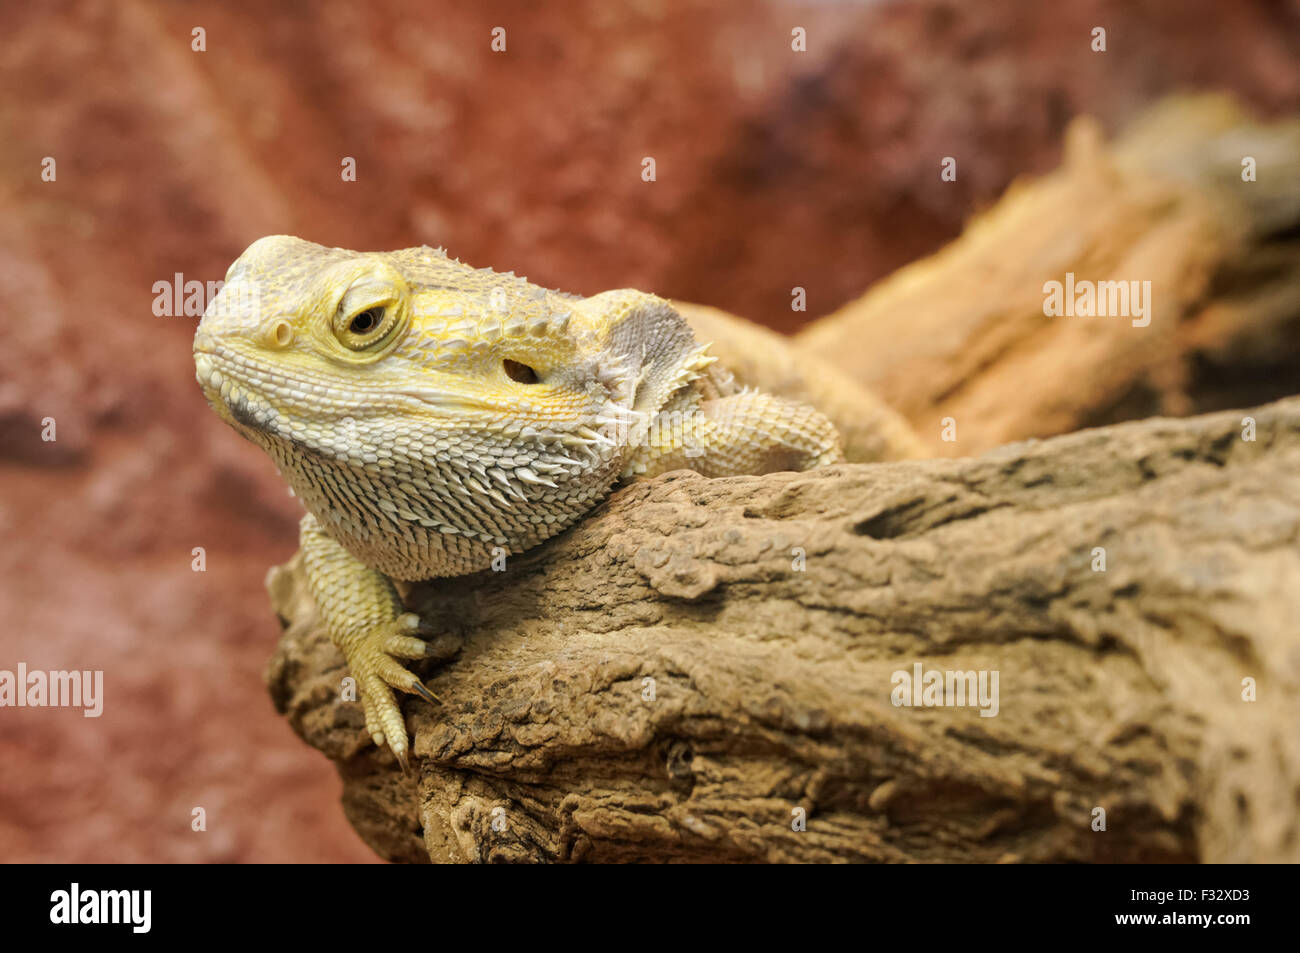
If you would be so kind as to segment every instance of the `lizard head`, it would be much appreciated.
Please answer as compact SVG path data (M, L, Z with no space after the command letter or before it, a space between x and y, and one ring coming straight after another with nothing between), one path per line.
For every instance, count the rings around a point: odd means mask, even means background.
M391 476L419 489L494 497L511 505L554 496L570 481L613 483L627 443L628 428L658 409L670 391L696 376L708 361L681 319L663 300L635 292L610 292L585 299L543 289L515 276L471 268L427 246L386 253L362 253L321 246L289 236L271 236L255 242L235 261L197 329L194 347L197 380L217 414L273 455L297 491L319 481L322 461Z

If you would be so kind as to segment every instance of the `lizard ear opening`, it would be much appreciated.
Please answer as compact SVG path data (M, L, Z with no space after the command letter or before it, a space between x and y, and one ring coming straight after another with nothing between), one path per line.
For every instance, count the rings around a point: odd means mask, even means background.
M533 384L539 381L539 376L533 368L520 362L505 358L503 362L503 368L507 376L514 381L525 384Z
M705 366L712 362L684 319L667 300L630 289L602 292L580 302L579 311L584 317L589 333L603 353L601 357L607 368L618 367L630 386L617 399L636 411L658 410L673 392L701 375Z

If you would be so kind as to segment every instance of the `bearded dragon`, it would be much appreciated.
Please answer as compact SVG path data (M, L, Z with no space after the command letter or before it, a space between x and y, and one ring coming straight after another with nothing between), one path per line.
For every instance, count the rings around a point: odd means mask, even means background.
M843 459L835 429L826 417L808 406L737 386L666 300L634 290L609 291L586 298L544 289L512 274L470 267L429 246L373 254L320 246L288 235L258 239L233 263L197 328L193 349L197 379L210 406L235 430L267 452L307 510L299 529L307 583L323 619L357 682L369 736L407 768L408 736L394 690L435 698L401 662L429 654L419 618L405 609L393 582L463 575L487 568L498 555L523 552L575 524L618 484L685 467L711 477L807 469Z

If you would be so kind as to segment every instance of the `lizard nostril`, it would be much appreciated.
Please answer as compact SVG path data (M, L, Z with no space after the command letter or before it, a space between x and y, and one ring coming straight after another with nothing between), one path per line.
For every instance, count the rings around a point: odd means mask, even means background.
M503 363L504 371L510 379L520 383L530 384L538 382L539 377L534 369L517 361L506 359Z
M278 349L286 348L294 339L294 330L292 324L283 317L269 319L259 328L256 337L263 346Z

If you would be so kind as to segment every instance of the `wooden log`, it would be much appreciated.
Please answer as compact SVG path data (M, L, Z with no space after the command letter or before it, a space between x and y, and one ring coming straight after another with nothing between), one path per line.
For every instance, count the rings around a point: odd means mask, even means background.
M1226 97L1190 97L1160 103L1116 143L1107 145L1096 123L1083 118L1071 125L1063 168L1042 178L1017 181L991 210L976 218L957 241L929 258L900 270L839 310L809 326L794 338L796 349L840 369L907 419L933 455L973 454L1012 441L1161 413L1179 415L1260 403L1297 392L1300 376L1300 120L1257 123ZM1100 290L1108 306L1117 281L1143 295L1141 315L1131 299L1125 313L1084 317L1080 312L1047 314L1048 282Z
M1300 861L1296 803L1300 787L1300 483L1300 398L1242 412L1137 422L1000 448L977 458L841 465L814 472L709 480L682 471L622 489L581 524L498 571L413 587L407 603L444 633L445 663L421 663L441 706L405 701L415 766L408 777L366 739L359 703L339 700L344 662L322 631L296 562L272 572L268 584L286 629L266 675L274 700L303 738L339 764L348 818L382 857L413 861ZM943 706L898 706L896 692L918 664L924 672L997 674L996 708L946 694Z

